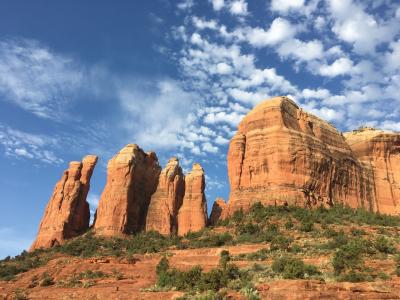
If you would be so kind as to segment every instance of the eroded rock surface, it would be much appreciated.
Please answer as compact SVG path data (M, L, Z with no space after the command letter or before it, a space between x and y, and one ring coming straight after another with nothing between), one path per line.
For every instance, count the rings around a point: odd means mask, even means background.
M31 250L42 248L46 248L61 244L67 239L78 236L89 228L90 214L89 205L86 200L90 185L90 179L98 159L97 156L88 155L80 162L76 161L70 162L69 167L64 173L61 179L56 185L53 193L49 201L40 225L36 240L31 247Z
M291 100L286 97L277 97L263 102L250 111L240 124L237 132L230 143L228 155L228 172L231 189L229 207L230 213L240 208L247 209L257 201L267 205L284 205L289 204L309 207L322 205L329 206L339 203L345 203L352 207L363 207L367 209L375 209L376 204L371 170L365 169L355 156L341 133L328 123L302 110Z
M135 144L128 144L109 161L107 169L107 180L106 185L100 199L94 227L97 234L108 236L117 236L136 232L145 228L145 224L147 212L151 196L156 190L158 182L158 178L161 171L156 154L152 152L145 153L141 148Z
M344 134L347 142L349 144L355 155L364 165L366 169L372 170L373 176L375 197L377 200L375 210L385 214L400 215L400 134L392 132L373 129L374 128L364 128Z
M183 174L177 158L173 157L168 162L166 166L162 171L159 177L158 184L156 192L152 195L146 219L146 231L151 231L153 230L165 235L177 233L177 217L179 208L181 207L185 191L185 183Z
M192 171L187 174L185 178L185 193L182 206L179 210L178 217L178 235L184 235L189 232L194 232L202 230L207 225L207 210L205 194L205 178L204 171L200 164L193 164Z
M212 209L208 223L210 226L214 226L217 225L218 221L223 220L227 217L228 210L228 206L226 202L221 198L217 198L213 204Z

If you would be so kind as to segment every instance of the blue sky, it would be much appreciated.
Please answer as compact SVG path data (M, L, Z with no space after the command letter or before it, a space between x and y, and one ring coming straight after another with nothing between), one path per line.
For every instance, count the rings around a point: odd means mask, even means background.
M185 170L190 169L192 162L200 162L206 170L207 198L210 207L216 196L229 197L226 170L227 145L240 119L259 101L277 95L289 95L305 109L333 123L341 130L350 130L365 124L391 130L400 130L400 4L394 0L276 0L128 1L0 1L0 171L0 191L0 257L16 254L30 245L35 235L46 204L56 183L70 160L80 160L85 154L98 154L100 160L93 176L89 200L93 211L105 184L107 161L127 143L136 143L146 150L156 151L163 166L170 156L178 156Z

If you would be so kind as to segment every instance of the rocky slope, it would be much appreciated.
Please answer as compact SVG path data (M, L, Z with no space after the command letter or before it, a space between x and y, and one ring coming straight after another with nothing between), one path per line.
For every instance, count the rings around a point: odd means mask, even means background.
M146 153L135 144L128 144L108 162L107 173L107 180L106 185L99 201L94 227L97 234L108 236L118 236L136 232L144 228L148 208L151 196L156 190L158 182L158 177L161 171L156 154L153 152Z
M354 154L341 133L328 123L302 110L292 101L285 97L277 97L258 104L241 122L237 132L230 143L228 155L228 172L231 190L229 206L230 213L240 208L247 209L254 203L259 201L265 204L274 205L296 205L312 207L321 205L330 206L340 203L346 204L352 207L363 207L367 209L376 209L376 201L371 171L363 167Z
M91 177L98 158L92 155L88 155L80 162L76 161L70 162L68 170L65 171L61 179L56 185L53 193L46 208L44 215L42 219L36 239L31 247L31 250L50 247L63 243L67 239L78 236L89 228L90 213L89 209L89 205L86 199L89 190Z
M179 165L179 160L173 156L168 162L166 166L162 171L159 177L158 184L156 191L151 197L151 199L146 219L146 231L151 231L153 230L165 235L177 233L178 224L177 219L178 211L181 206L185 192L185 185L184 176L181 168Z

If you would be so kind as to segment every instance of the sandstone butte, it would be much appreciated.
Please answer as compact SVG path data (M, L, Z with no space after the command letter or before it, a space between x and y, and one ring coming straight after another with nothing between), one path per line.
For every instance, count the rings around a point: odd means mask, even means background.
M90 214L89 205L86 200L90 185L90 179L98 159L97 156L88 155L80 162L76 161L70 162L69 167L64 173L61 179L56 185L44 213L36 239L30 249L46 248L61 244L67 239L75 237L83 233L89 228Z
M213 204L211 213L208 221L208 225L213 226L217 225L218 221L221 220L225 219L227 216L228 210L228 206L224 199L220 198L217 198Z
M376 205L375 210L386 214L400 215L400 134L386 131L378 130L371 128L362 128L345 134L344 135L354 154L367 170L371 170L372 176L374 183L374 193L376 201Z
M135 144L128 144L108 162L107 171L107 180L105 188L101 195L95 219L94 226L96 234L107 236L120 236L137 232L144 229L147 212L151 196L156 190L161 169L156 154L153 152L146 153Z
M337 204L345 204L355 208L362 208L378 212L393 214L399 214L399 175L400 159L399 142L400 134L372 130L342 134L330 124L300 109L293 101L286 97L277 97L261 103L248 113L240 123L238 130L230 142L227 160L230 185L229 214L239 209L248 210L256 201L268 205L296 205L308 207L323 206L331 206Z
M177 219L178 211L181 206L185 192L185 185L184 176L181 168L179 165L179 160L173 156L168 162L166 166L162 171L159 177L158 184L156 191L151 197L150 203L146 219L146 231L157 231L162 234L167 235L177 233L177 228L178 224Z
M194 232L202 230L207 225L207 210L205 194L205 178L204 171L200 164L194 163L192 169L192 171L187 174L185 178L185 193L182 206L179 210L178 217L178 235L182 236L189 232Z

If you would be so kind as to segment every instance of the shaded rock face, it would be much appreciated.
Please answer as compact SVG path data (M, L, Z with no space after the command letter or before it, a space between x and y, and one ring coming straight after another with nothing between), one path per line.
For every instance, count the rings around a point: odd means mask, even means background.
M136 232L145 228L145 224L147 212L151 196L157 188L158 178L161 171L156 154L153 152L146 153L135 144L128 144L108 162L107 173L107 182L99 201L94 227L97 234L108 236L115 236L132 233Z
M213 205L209 220L208 219L208 223L210 226L214 226L217 225L218 221L224 220L227 216L228 210L228 206L224 200L225 199L219 198L217 198L213 204Z
M205 193L205 178L204 171L200 164L193 164L192 171L187 174L185 178L185 193L182 206L179 210L178 217L178 235L184 235L189 232L194 232L202 230L207 225L207 211Z
M64 173L61 179L56 185L47 206L38 231L37 237L30 250L34 250L40 248L46 248L61 244L67 239L78 236L89 228L90 214L89 205L86 200L90 185L90 179L98 159L97 156L88 155L80 162L76 161L70 162L69 167Z
M323 205L330 206L339 203L345 203L352 207L362 207L373 210L376 204L371 170L364 168L354 155L341 133L328 123L302 110L292 101L285 97L276 97L262 103L255 107L241 122L237 132L230 143L227 160L228 164L228 173L231 189L229 207L229 214L242 207L245 211L256 202L260 202L266 205L294 205L310 207Z
M185 192L185 183L183 174L177 158L173 157L168 162L166 166L162 171L159 177L157 189L155 193L151 197L150 203L146 220L146 231L151 231L153 230L165 235L177 233L177 221L178 211L181 206Z
M365 128L355 131L343 134L356 157L364 164L365 168L372 171L374 184L374 191L376 202L375 210L381 213L387 214L400 215L400 134L396 133L378 130L371 128Z

